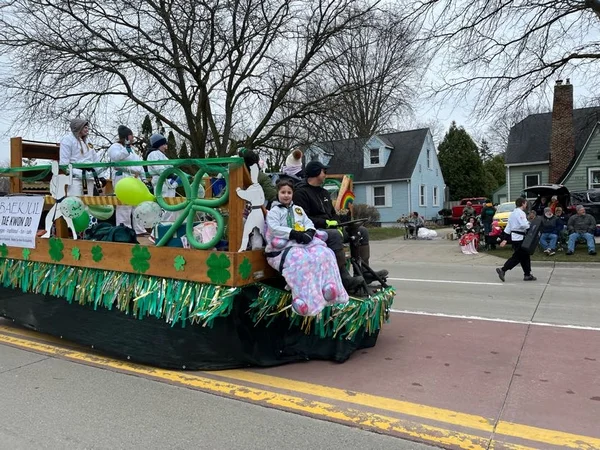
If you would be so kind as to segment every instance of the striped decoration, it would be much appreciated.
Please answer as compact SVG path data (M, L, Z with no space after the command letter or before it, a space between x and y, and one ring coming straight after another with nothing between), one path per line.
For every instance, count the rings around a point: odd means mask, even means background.
M113 206L124 205L117 198L116 196L82 196L78 198L80 198L85 205L115 205ZM186 202L186 197L163 197L164 202L170 205L174 205ZM45 205L52 205L56 203L56 199L49 195L45 195Z

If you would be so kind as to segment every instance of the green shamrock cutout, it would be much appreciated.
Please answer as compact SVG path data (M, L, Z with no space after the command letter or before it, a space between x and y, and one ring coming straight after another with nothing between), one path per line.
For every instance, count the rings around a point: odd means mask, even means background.
M185 259L183 256L179 255L175 257L174 262L174 267L176 270L177 271L184 271L184 267L186 263Z
M209 268L207 274L213 284L224 284L231 277L230 273L228 269L231 266L229 258L226 254L222 253L218 255L216 253L212 253L207 260L206 263Z
M60 238L49 238L49 254L52 260L59 262L64 258L63 250L64 246Z
M103 258L103 254L102 249L99 245L95 245L97 246L92 247L91 251L92 253L92 258L94 262L100 262Z
M248 279L251 273L252 269L252 265L247 257L245 257L239 267L238 270L239 275L245 280Z
M8 248L6 244L1 244L0 247L0 257L1 257L5 258L8 254Z
M132 248L132 258L130 259L130 263L133 269L137 272L141 273L145 273L150 267L149 261L151 256L149 249L138 244Z
M32 251L28 248L24 248L22 251L22 255L25 260L29 260L31 252Z
M78 247L74 247L71 252L71 254L74 260L80 260L81 254L80 250Z

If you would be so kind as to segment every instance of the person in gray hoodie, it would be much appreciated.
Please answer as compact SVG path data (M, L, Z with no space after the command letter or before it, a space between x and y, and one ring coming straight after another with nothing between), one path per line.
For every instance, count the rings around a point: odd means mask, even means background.
M567 226L568 232L570 233L568 241L568 248L567 255L573 255L576 243L579 238L585 238L587 245L589 255L596 255L594 235L596 228L596 222L593 216L586 214L585 207L581 205L577 205L575 214L570 217Z

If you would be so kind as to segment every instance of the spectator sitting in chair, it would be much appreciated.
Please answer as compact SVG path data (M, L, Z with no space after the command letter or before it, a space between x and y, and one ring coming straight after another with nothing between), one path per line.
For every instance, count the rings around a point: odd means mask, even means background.
M545 207L544 213L540 228L542 233L540 239L540 245L546 255L551 256L555 255L558 241L559 233L562 227L558 218L554 216L550 207Z
M419 216L418 212L413 212L408 221L408 229L409 235L411 235L415 237L418 236L418 229L424 226L424 222L423 218Z
M461 217L463 224L467 223L470 217L475 217L476 213L473 207L472 208L472 203L471 201L467 201L466 205L463 210L463 213Z
M593 216L586 214L584 206L580 205L577 205L576 210L576 214L570 217L567 226L569 234L567 255L572 255L574 252L575 246L579 238L585 239L587 244L588 252L591 255L596 255L595 246L594 234L596 227L596 222Z

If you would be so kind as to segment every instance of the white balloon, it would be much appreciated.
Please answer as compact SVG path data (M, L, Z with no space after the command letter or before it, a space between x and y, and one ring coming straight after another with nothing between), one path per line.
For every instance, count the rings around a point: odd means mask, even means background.
M62 214L65 218L75 219L81 216L81 215L85 210L85 206L80 198L74 196L70 196L65 198L60 202L59 207Z
M152 228L161 221L163 211L159 205L155 202L145 201L136 206L134 210L133 215L135 222L139 224L145 228Z

